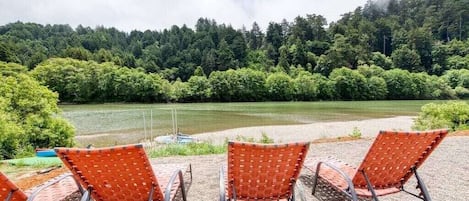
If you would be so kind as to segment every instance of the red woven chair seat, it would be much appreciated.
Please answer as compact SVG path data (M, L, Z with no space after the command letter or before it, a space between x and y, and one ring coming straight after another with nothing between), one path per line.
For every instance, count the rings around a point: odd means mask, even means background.
M172 200L178 189L184 187L177 178L171 188L171 196L165 197L163 193L172 175L178 170L185 171L186 167L180 170L181 166L166 164L156 165L152 165L148 159L142 145L128 145L126 146L120 146L104 148L88 149L66 148L56 148L55 150L60 158L71 171L75 177L85 189L91 189L91 196L95 201L145 200L149 199L150 192L153 188L153 201Z
M326 162L335 166L339 168L348 175L354 175L358 172L356 168L346 163L331 157L326 158L310 158L305 161L305 167L311 171L315 173L317 165L320 161L322 162ZM327 166L323 166L319 174L320 177L335 187L341 190L345 191L348 187L347 183L343 177L337 172L333 170ZM380 196L395 193L400 191L400 189L393 187L385 189L375 189L378 196ZM361 188L355 187L355 192L356 190L357 195L364 197L370 197L372 196L370 192L367 188Z
M6 200L10 191L14 191L10 200L13 201L24 201L30 199L30 200L45 201L54 201L63 199L72 194L78 191L77 183L75 181L69 174L60 175L60 176L53 178L45 183L33 188L23 191L20 189L13 183L2 173L0 171L0 200ZM35 197L29 197L33 195Z
M368 184L364 175L366 174L370 182L377 197L380 196L400 192L403 186L431 153L435 149L448 133L448 130L436 130L432 131L411 132L391 131L381 131L370 148L364 159L357 169L347 164L333 158L310 160L306 162L306 167L316 173L316 164L320 161L328 163L341 170L351 181L357 195L361 197L373 197L372 193L368 188ZM343 192L348 189L348 184L344 178L340 173L325 165L322 165L318 175L319 179L326 181L330 186ZM420 186L419 188L425 196L429 197L429 195Z
M231 199L236 192L236 200L286 200L291 198L293 193L293 189L302 167L306 155L309 148L309 143L297 143L270 145L236 142L229 142L228 149L228 155L227 174L225 179L226 183L225 188L227 197Z

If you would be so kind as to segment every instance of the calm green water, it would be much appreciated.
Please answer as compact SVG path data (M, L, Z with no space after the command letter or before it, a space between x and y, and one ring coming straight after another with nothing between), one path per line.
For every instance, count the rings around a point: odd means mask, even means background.
M405 115L416 116L420 110L421 105L431 102L443 102L441 101L332 101L328 102L271 102L249 103L202 103L180 104L98 104L76 105L61 105L64 117L70 120L77 130L77 135L92 135L106 133L137 133L155 136L173 133L172 109L176 109L177 125L181 132L191 134L221 130L240 127L270 125L304 124L308 123L332 121L360 120L374 118L381 118Z

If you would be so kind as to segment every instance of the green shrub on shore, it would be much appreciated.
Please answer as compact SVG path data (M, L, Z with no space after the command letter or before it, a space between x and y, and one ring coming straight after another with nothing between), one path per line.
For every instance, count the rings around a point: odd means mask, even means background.
M74 143L74 135L75 131L72 125L64 119L59 116L60 110L57 105L58 99L58 94L53 92L23 72L25 67L7 63L0 61L0 140L0 159L9 159L21 156L27 156L33 153L34 148L50 148L58 146L72 146Z
M211 143L207 142L204 142L200 143L178 144L170 144L164 145L160 148L153 150L152 149L149 153L150 158L163 157L181 155L181 156L198 155L218 154L225 153L226 151L226 146L225 144L221 145L215 145Z
M210 142L203 142L183 144L169 144L163 145L155 149L148 150L148 154L150 158L162 157L175 156L204 155L215 154L221 154L226 152L227 150L228 139L226 139L224 144L220 145L217 145ZM247 137L238 135L236 138L236 141L239 141L255 143L262 143L267 144L274 143L274 140L264 133L262 135L258 140L252 137Z
M447 128L452 131L469 129L469 103L462 101L451 101L446 103L440 104L430 103L423 106L422 107L418 117L414 122L413 129L420 130L436 129L443 128Z
M361 132L358 128L359 127L354 127L352 133L348 135L351 137L356 139L360 139L362 137L362 133Z

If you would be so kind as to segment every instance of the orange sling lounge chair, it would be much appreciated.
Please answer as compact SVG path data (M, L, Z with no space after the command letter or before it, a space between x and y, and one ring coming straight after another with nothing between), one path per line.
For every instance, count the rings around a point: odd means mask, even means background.
M393 131L381 131L375 140L359 167L355 168L337 160L331 158L318 162L307 163L306 167L316 173L313 179L313 188L312 192L314 196L321 200L378 200L378 197L403 191L421 199L427 201L431 200L429 193L422 179L417 172L417 170L440 143L449 132L446 130L436 130L432 131L415 131L411 132ZM418 194L405 190L404 185L413 174L417 181L417 188L421 191Z
M229 142L228 147L228 155L227 176L225 173L225 166L220 169L220 201L233 200L295 200L294 188L302 167L304 160L309 148L309 143L271 144L259 144L236 142Z
M20 189L1 172L0 173L0 200L11 201L31 201L35 200L42 201L52 201L61 200L65 198L73 193L78 191L79 189L76 183L71 174L64 174L54 178L50 180L43 184L31 189L24 191Z
M64 163L72 172L74 177L78 180L85 190L82 200L90 200L92 198L97 201L138 200L165 201L174 199L177 192L180 189L184 201L186 201L186 194L183 177L183 171L189 170L192 178L192 173L189 165L183 164L164 164L152 165L149 160L141 144L131 145L91 149L67 148L55 148L57 154ZM161 189L165 189L164 194Z

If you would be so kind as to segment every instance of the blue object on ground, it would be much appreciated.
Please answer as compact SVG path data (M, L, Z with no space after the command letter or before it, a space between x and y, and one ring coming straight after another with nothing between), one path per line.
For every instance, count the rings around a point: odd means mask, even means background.
M52 149L47 149L45 150L40 150L36 151L36 156L39 157L57 157L57 156L56 152Z

